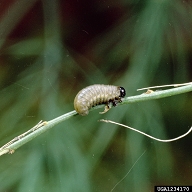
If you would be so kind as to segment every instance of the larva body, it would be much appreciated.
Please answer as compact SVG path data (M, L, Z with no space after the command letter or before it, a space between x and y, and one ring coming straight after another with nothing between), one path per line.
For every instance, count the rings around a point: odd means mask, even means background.
M124 97L126 93L124 88L122 87L110 85L106 85L96 84L87 87L81 90L76 96L74 100L74 107L77 112L81 115L86 116L84 115L88 115L89 111L89 109L93 107L94 106L101 104L106 104L105 110L104 113L108 111L110 108L109 104L112 103L114 107L115 106L120 102L121 102L121 98L123 98Z

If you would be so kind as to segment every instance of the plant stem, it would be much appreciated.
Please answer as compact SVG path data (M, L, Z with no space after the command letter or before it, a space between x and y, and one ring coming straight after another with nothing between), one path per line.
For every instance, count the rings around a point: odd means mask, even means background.
M156 99L159 99L172 96L188 92L192 91L192 84L190 85L184 86L170 89L164 90L154 91L148 94L146 93L135 96L131 96L124 99L123 99L122 103L120 103L121 105L124 104L139 102L144 101Z
M36 137L49 129L62 122L78 114L77 113L76 111L72 111L68 113L67 113L49 121L43 121L37 124L37 125L30 129L26 132L15 138L0 148L0 156L7 153L13 153L15 150L23 145ZM149 100L158 99L171 96L180 94L192 91L192 85L187 85L185 86L179 87L165 90L157 91L141 94L136 96L132 96L124 98L120 104L120 105L138 102ZM90 111L103 107L105 105L98 105L100 106L93 107Z

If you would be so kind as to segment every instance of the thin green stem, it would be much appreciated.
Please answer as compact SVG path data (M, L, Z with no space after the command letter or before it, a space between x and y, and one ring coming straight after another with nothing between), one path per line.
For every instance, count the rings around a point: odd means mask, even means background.
M170 89L166 90L160 90L152 92L148 94L149 93L145 93L135 96L131 96L124 99L123 100L121 104L122 106L122 104L126 104L138 102L150 100L157 99L159 99L172 96L188 92L192 91L192 84L190 85L184 86Z
M0 155L2 155L8 153L13 153L15 150L23 145L41 134L49 129L62 122L72 117L77 115L77 111L72 111L68 113L67 113L49 121L42 121L26 132L15 138L0 148ZM120 103L120 105L132 103L149 100L162 98L180 94L192 91L192 85L186 85L188 86L184 86L170 89L166 90L156 91L148 93L141 94L136 96L131 96L123 99L122 103ZM104 106L105 105L98 105L100 106L93 107L90 111L100 108Z
M62 122L78 114L77 113L76 111L72 111L68 113L67 113L56 118L52 120L48 121L42 121L36 125L26 132L16 137L12 140L0 148L0 156L7 153L13 153L16 149L33 139L49 129Z

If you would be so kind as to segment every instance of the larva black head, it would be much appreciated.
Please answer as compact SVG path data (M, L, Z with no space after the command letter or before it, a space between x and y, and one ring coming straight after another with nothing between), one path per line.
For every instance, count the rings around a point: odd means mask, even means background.
M120 96L121 98L125 97L126 93L125 89L122 87L120 87Z

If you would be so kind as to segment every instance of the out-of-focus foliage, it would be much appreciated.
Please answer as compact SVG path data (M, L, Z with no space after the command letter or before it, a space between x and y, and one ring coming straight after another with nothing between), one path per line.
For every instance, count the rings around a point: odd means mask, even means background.
M127 96L138 94L135 89L148 86L186 82L191 81L192 41L192 6L191 1L155 0L126 0L115 1L107 0L103 1L75 0L64 1L44 0L7 0L0 3L0 107L1 111L0 120L0 144L3 145L14 137L26 131L42 119L49 120L69 111L73 110L73 100L77 92L82 88L89 85L98 83L120 85L127 89ZM191 125L191 94L185 94L170 98L118 107L101 116L96 109L86 117L77 116L57 126L20 148L12 155L5 155L0 158L0 191L24 192L29 191L65 191L69 192L110 191L153 191L154 185L190 185L192 181L192 160L191 135L181 140L171 143L159 143L126 129L96 121L102 118L109 119L132 126L161 139L173 138L185 132Z

